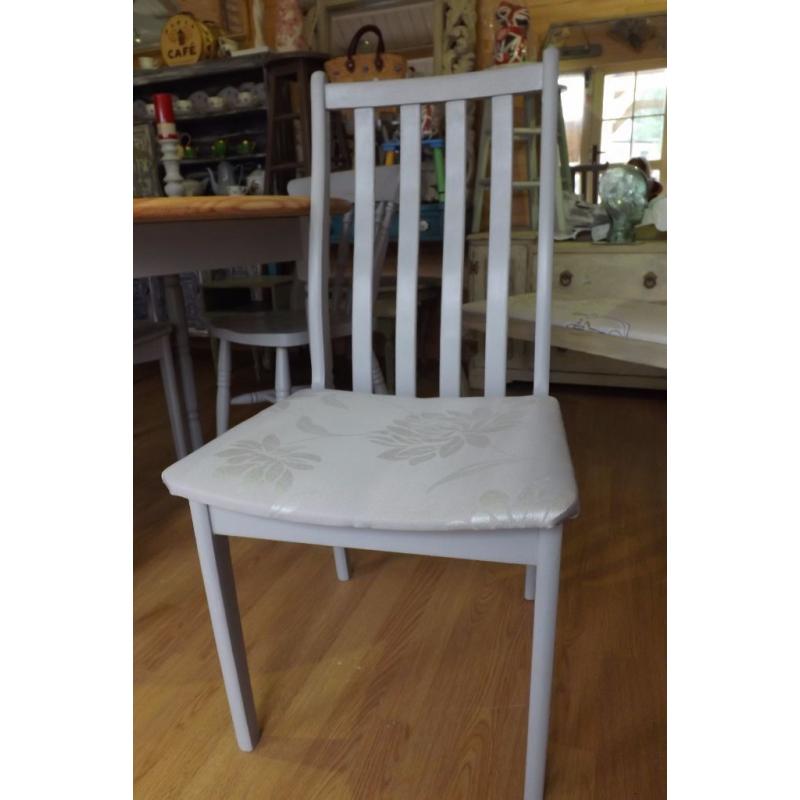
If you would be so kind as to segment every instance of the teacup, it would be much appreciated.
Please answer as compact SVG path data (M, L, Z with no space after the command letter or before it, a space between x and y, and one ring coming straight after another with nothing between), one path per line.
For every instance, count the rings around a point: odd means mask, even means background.
M184 179L183 182L184 192L184 196L198 196L202 194L204 186L203 182L193 179Z
M158 59L154 57L150 56L140 56L138 59L139 68L145 70L150 70L158 68Z
M246 190L245 187L235 185L233 186L228 186L226 189L226 194L235 196L242 195L246 194Z
M176 111L180 113L188 113L192 111L192 102L187 99L179 99L175 104Z
M223 109L225 104L223 97L213 96L208 98L208 103L210 108L215 111Z
M154 110L154 104L149 102L146 106L146 112L148 117L153 119L155 115Z
M237 105L245 107L253 104L254 96L251 91L245 90L238 93L237 101Z

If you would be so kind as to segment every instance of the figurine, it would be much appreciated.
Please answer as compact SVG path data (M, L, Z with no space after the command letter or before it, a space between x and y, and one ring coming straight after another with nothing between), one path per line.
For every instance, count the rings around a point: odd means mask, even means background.
M498 4L495 15L497 29L495 34L494 61L495 65L524 62L527 58L527 43L529 28L529 12L527 7L514 4L504 0Z
M303 17L300 7L299 0L278 0L276 10L276 50L282 52L297 51L307 49L303 36Z

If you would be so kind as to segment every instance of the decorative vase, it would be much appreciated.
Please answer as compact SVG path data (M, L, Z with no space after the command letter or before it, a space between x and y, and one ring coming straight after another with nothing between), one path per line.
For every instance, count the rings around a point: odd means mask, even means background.
M299 0L278 0L276 8L276 50L280 52L287 52L308 49L302 34L303 18Z
M635 166L625 165L610 168L600 176L599 192L603 205L611 220L611 224L607 241L614 243L632 243L635 239L634 226L640 222L647 206L648 182L643 172Z

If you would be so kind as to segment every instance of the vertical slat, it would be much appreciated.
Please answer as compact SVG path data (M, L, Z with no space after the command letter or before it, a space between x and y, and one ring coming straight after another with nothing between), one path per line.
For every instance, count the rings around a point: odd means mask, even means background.
M356 108L354 112L355 144L355 204L353 284L352 351L353 391L371 393L373 389L372 376L373 271L374 257L375 215L374 179L375 145L374 108Z
M308 290L307 311L312 369L312 388L318 390L326 387L326 340L329 336L328 317L328 297L329 177L329 126L324 98L325 73L316 71L311 79L312 151L311 205L310 209L307 259L308 271Z
M466 188L465 183L466 161L466 102L461 100L446 102L446 126L447 134L443 257L442 270L442 301L441 310L439 394L443 397L456 397L460 395L461 355L461 321L462 315Z
M551 304L552 285L556 150L557 104L559 100L557 83L558 73L558 48L550 47L543 52L543 78L542 101L540 178L536 304L534 367L534 395L547 395L549 391Z
M398 238L397 285L395 348L396 373L395 378L397 396L415 397L416 393L417 307L417 295L419 240L421 145L420 137L421 115L420 105L401 106L400 115L401 155L400 172L400 202Z
M513 141L513 95L494 96L491 103L492 125L490 217L489 234L486 336L485 343L485 396L499 397L505 395L506 383L509 273L511 224Z

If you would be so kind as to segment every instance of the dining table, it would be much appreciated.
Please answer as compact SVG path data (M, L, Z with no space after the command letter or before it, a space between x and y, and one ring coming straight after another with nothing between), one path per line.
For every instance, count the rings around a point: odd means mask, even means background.
M192 450L202 446L203 440L184 302L179 277L181 273L230 268L275 262L296 262L304 257L310 199L304 196L235 195L217 196L135 198L133 202L133 278L164 278L167 314L174 327L184 414ZM351 207L349 201L331 198L330 215L343 214Z

